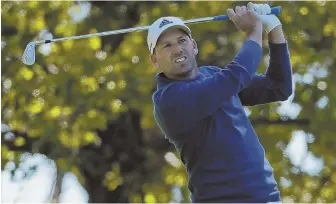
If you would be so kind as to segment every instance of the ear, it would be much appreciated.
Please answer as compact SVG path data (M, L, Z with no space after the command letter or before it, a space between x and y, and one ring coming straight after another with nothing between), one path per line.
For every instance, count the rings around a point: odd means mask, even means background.
M155 54L150 54L149 58L150 58L151 63L157 68L158 68L158 64L157 61Z
M199 54L198 53L198 49L196 41L193 39L192 40L194 52L195 55Z

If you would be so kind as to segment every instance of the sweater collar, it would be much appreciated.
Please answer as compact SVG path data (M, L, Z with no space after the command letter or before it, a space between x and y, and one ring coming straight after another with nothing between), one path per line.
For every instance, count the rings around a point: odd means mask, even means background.
M157 88L159 88L167 85L173 82L187 82L194 81L200 79L201 79L202 75L201 71L200 71L196 78L189 80L182 80L184 81L174 80L166 77L164 73L162 72L156 74L157 86Z

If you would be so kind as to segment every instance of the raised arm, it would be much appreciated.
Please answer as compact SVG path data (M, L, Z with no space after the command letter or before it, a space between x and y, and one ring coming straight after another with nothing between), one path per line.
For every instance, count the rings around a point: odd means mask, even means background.
M250 106L268 103L272 102L281 101L287 100L292 93L292 70L290 60L290 56L287 43L284 37L283 32L281 26L278 26L269 33L270 60L268 70L263 74L256 74L253 78L250 86L242 90L239 94L240 99L243 105Z

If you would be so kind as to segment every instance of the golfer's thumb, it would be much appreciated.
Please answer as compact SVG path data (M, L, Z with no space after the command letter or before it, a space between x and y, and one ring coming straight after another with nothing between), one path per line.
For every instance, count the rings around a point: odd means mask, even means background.
M255 5L251 2L250 1L247 5L247 9L253 11L254 11L254 7L252 6Z
M256 6L251 2L250 1L247 5L247 10L251 12L251 14L260 20L261 20L260 16L257 14L254 8Z

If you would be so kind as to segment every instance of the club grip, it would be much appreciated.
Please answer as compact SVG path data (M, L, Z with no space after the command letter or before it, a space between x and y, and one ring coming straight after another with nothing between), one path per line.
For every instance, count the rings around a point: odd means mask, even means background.
M272 14L276 15L280 13L281 13L282 9L282 7L280 6L276 6L278 7L272 7L271 9L271 13L268 15ZM214 16L213 19L214 21L227 20L229 19L228 15L220 15L218 16Z

